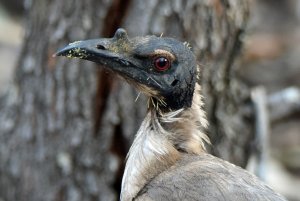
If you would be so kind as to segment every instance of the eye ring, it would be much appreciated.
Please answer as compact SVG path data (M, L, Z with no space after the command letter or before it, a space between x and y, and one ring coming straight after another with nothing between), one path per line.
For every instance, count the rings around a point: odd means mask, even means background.
M154 66L156 70L162 72L168 70L170 68L171 64L168 58L161 56L157 57L154 60Z

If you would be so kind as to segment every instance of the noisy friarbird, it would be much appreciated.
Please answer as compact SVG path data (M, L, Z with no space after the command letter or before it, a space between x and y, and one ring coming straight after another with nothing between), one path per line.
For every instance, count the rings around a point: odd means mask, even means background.
M134 86L149 97L148 104L148 111L144 119L127 156L127 161L122 182L121 201L260 201L285 201L283 197L276 193L252 174L237 166L208 154L205 149L205 143L210 143L203 131L208 124L202 107L203 103L200 96L201 88L197 81L200 71L193 53L188 45L172 38L149 36L129 38L124 29L118 29L112 38L107 38L79 41L70 44L56 53L57 56L65 56L71 58L78 58L94 62L118 75Z

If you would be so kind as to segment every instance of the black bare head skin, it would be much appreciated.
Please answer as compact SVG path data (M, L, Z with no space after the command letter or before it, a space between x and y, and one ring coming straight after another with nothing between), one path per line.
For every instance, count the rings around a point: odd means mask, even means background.
M196 80L196 61L194 55L191 51L188 46L181 42L171 38L166 38L153 36L137 37L130 39L124 29L118 29L113 38L107 38L82 41L78 41L70 44L56 53L57 56L61 56L74 57L92 61L100 64L106 68L121 76L140 90L154 99L159 105L161 111L173 111L183 108L187 108L191 106Z

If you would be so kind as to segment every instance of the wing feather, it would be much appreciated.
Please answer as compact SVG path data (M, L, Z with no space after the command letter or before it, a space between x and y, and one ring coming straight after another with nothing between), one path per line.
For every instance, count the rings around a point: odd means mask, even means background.
M243 169L213 156L208 154L194 155L185 154L179 162L166 171L162 173L148 183L139 193L135 200L137 201L141 200L148 201L200 201L226 201L230 200L235 201L286 201L283 197L276 193L269 187L263 183L257 178Z

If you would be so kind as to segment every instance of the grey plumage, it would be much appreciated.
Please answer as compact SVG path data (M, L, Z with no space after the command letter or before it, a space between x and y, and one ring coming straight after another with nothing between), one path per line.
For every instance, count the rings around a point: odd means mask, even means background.
M185 200L192 201L227 201L231 200L246 201L284 201L285 199L280 195L275 193L267 186L260 181L254 176L241 168L208 154L203 153L199 155L183 154L183 157L170 168L160 174L146 185L139 193L135 201L155 200L156 201L181 201Z

